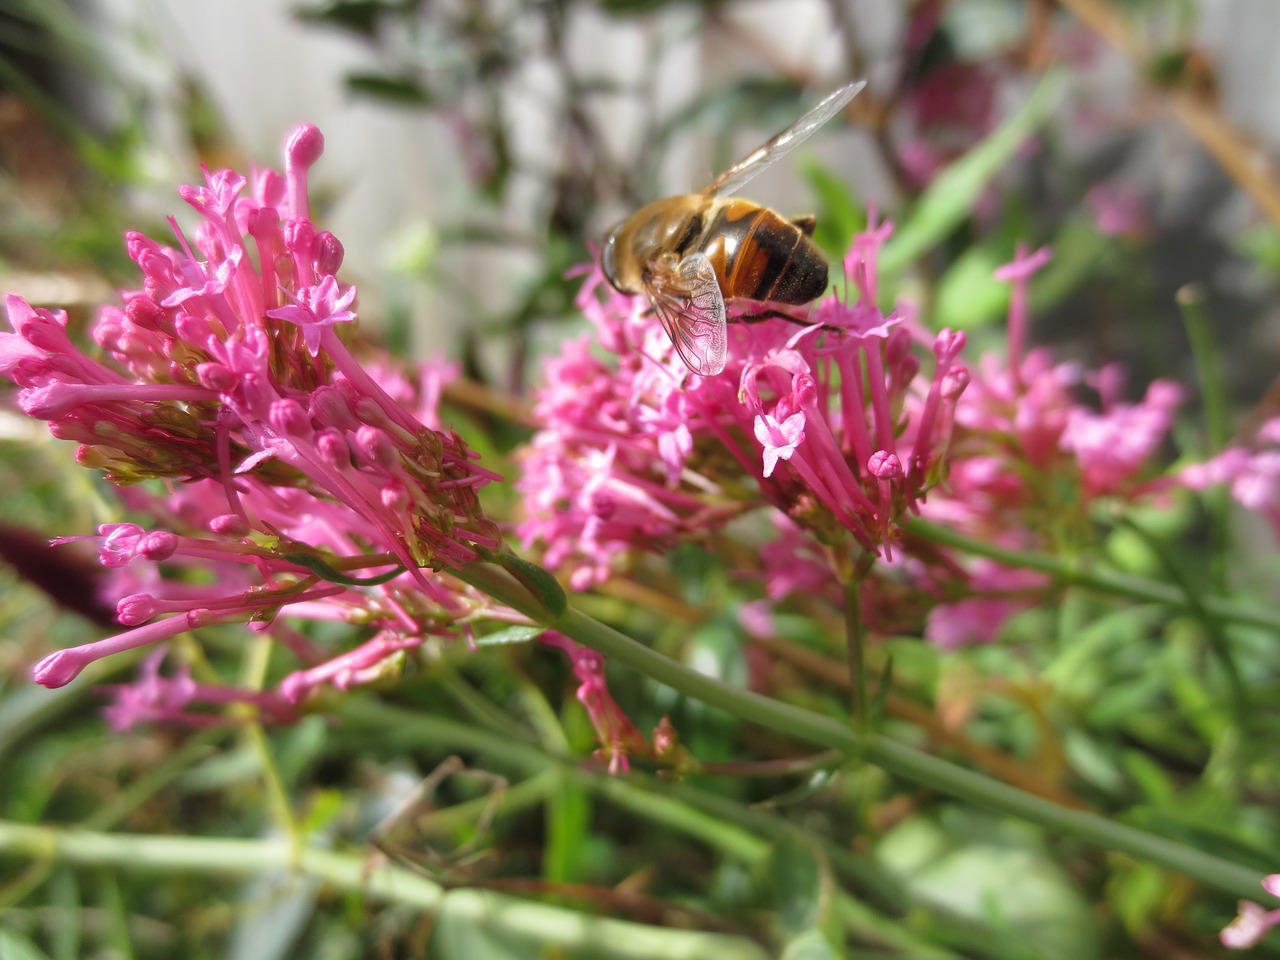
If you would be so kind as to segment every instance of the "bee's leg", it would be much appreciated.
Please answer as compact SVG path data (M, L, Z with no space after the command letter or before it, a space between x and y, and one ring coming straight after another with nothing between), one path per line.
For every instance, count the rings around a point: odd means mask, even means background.
M759 323L772 319L779 319L800 326L814 326L807 319L777 310L767 310L760 312L745 313L728 317L728 322L741 322L747 324ZM842 328L826 324L822 324L821 329L827 332L842 333Z
M796 227L806 236L812 236L816 227L816 216L812 214L807 214L790 219L791 224Z

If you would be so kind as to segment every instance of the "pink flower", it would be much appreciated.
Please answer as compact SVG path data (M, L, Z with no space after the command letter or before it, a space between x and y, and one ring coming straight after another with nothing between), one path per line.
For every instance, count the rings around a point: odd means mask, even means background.
M599 653L576 643L556 631L545 631L540 638L543 643L560 648L570 659L573 671L580 684L576 696L585 709L594 727L601 746L600 753L608 759L610 773L626 772L629 768L629 755L648 755L652 752L644 737L614 701L608 690L605 674L605 660ZM669 743L660 748L669 754L671 747ZM670 740L669 733L664 739Z
M1098 413L1079 407L1070 408L1060 441L1061 449L1074 453L1080 468L1085 493L1092 496L1117 492L1134 479L1167 436L1173 425L1174 413L1182 398L1182 390L1170 381L1157 381L1150 384L1144 401L1138 404L1115 403Z
M680 539L705 535L764 501L833 544L847 538L855 548L883 557L898 534L897 519L916 508L943 474L956 406L968 375L958 358L965 336L945 332L933 342L933 368L923 374L919 344L899 311L882 312L876 302L876 260L892 226L874 223L853 242L845 266L858 299L823 298L793 324L780 319L729 325L729 362L721 376L691 379L642 298L625 296L602 283L598 270L590 271L577 300L613 363L592 354L588 340L574 341L550 364L534 410L541 429L523 453L525 514L518 531L526 546L542 545L546 564L566 570L575 589L605 580L635 551L663 551Z
M1265 422L1248 445L1230 446L1217 456L1203 463L1183 468L1178 479L1189 488L1199 490L1218 484L1226 484L1234 498L1247 509L1260 514L1270 523L1276 536L1280 537L1280 417Z
M1220 932L1219 938L1224 947L1231 949L1247 949L1259 943L1271 928L1280 923L1280 909L1268 911L1255 903L1241 900L1237 917ZM1266 892L1276 897L1280 897L1280 874L1270 874L1263 879L1262 885Z
M36 681L52 687L67 683L96 658L164 640L210 623L240 624L276 637L304 662L276 691L248 692L159 676L159 659L148 660L135 688L118 691L112 716L119 725L144 717L208 722L217 716L188 704L255 703L266 720L294 719L304 697L321 684L340 689L379 678L430 636L469 634L475 621L516 616L441 573L501 549L501 534L480 506L477 490L496 479L456 432L440 427L436 403L449 369L434 363L406 370L381 357L366 364L335 334L334 325L355 321L356 289L337 280L343 245L309 220L308 173L324 148L319 130L304 124L288 140L284 174L263 169L250 180L231 171L205 171L205 183L179 192L202 219L190 238L174 225L173 247L130 232L125 246L143 274L140 288L124 293L124 305L103 307L91 333L101 355L89 356L67 336L64 316L6 298L12 333L0 337L0 372L18 384L21 408L48 421L52 434L81 444L76 459L125 487L120 496L144 523L105 524L92 538L110 575L118 621L130 630L48 656L33 671ZM372 637L352 651L330 653L306 640L296 625L310 621L339 622ZM164 480L163 496L137 482Z
M356 317L355 312L349 309L356 297L356 288L350 285L341 294L336 278L330 275L324 277L318 285L300 288L293 297L295 303L267 311L267 317L285 320L302 328L307 348L313 357L319 353L323 329L336 323L353 321Z
M1056 364L1042 348L1025 351L1030 280L1050 259L1047 247L1030 254L1019 246L1013 262L997 270L996 277L1012 282L1007 353L982 356L968 389L954 408L954 434L947 479L920 508L923 516L967 534L1018 549L1060 546L1046 538L1044 517L1080 517L1080 527L1092 500L1103 495L1133 501L1158 487L1148 476L1158 451L1168 438L1181 391L1164 380L1151 384L1143 401L1130 404L1120 400L1123 374L1115 365L1090 374L1071 364ZM1049 582L1041 576L957 558L952 566L934 565L932 591L949 599L929 612L925 636L944 647L992 641L1008 616L1033 604ZM1079 395L1090 388L1097 393L1097 404L1085 405Z
M804 439L804 430L805 416L803 412L796 412L780 423L771 415L767 414L758 415L755 420L755 436L763 447L764 462L763 477L767 479L771 476L779 460L790 460L797 447Z

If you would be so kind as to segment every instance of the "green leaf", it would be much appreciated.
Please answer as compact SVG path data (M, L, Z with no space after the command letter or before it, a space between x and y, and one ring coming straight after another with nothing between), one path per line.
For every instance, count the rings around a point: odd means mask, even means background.
M297 9L294 14L300 21L344 29L371 40L376 38L380 21L386 16L403 10L408 5L400 0L332 0L332 2Z
M818 197L817 222L814 238L818 246L834 256L840 256L849 246L855 234L866 227L865 208L860 198L855 195L845 179L835 175L825 166L811 158L801 160L798 165L800 171Z
M475 960L480 957L489 960L524 960L537 954L530 952L532 945L523 938L477 922L474 910L470 905L471 898L463 891L458 894L449 894L442 899L435 921L428 955L439 960ZM465 909L454 909L454 904L466 902Z
M819 925L826 908L826 900L823 878L824 864L817 851L791 833L784 833L772 847L765 865L771 895L777 912L779 929L784 938L789 939L811 931Z
M494 647L526 643L536 638L544 632L546 628L539 625L513 625L474 639L474 645L478 648Z
M918 816L904 822L883 837L876 851L880 861L903 881L912 896L928 904L986 925L1010 941L1027 946L1028 955L1053 960L1093 960L1101 955L1097 926L1088 905L1065 872L1043 848L1030 828L959 808L948 808L938 820Z
M563 614L567 608L567 598L562 587L551 573L534 563L511 553L503 553L497 561L537 598L548 611L557 616Z
M4 927L0 926L0 960L49 960L48 955L43 952L31 941Z
M935 315L932 325L941 328L945 327L957 330L970 330L992 324L1001 318L1008 308L1010 293L1010 284L995 279L993 272L1008 259L999 257L990 245L970 247L944 272L938 285Z
M835 950L822 931L815 928L806 931L788 940L781 955L781 960L837 960L841 955Z
M584 789L565 778L548 799L546 810L547 837L543 854L543 878L548 884L561 885L581 883L585 878L586 859L581 855L591 838L590 825L593 804L590 794Z
M987 138L942 171L922 193L914 209L886 244L880 260L881 270L888 272L903 268L947 237L968 215L988 183L1023 144L1052 114L1061 84L1059 74L1051 71L1040 80L1020 109Z
M434 98L430 92L412 77L370 72L353 71L346 74L344 81L347 88L353 93L400 105L417 106L425 106L434 103Z

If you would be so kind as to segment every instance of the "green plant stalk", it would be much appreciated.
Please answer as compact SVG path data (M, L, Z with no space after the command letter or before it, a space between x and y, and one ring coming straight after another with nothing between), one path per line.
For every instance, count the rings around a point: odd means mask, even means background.
M742 689L705 675L668 658L568 605L562 614L553 614L515 580L497 566L477 562L454 572L457 576L503 603L612 659L676 690L740 718L874 764L897 776L999 813L1018 817L1056 832L1166 867L1234 896L1260 900L1262 874L1209 853L1113 821L1096 814L1066 808L876 734L862 734L835 719Z
M178 871L239 876L265 871L295 871L336 888L375 899L414 905L438 914L444 911L546 946L558 945L571 951L622 960L647 960L657 957L697 960L712 956L725 960L766 960L766 953L755 943L743 937L649 926L575 912L486 890L447 890L432 880L397 866L373 861L363 854L349 854L307 847L300 850L289 840L212 839L149 835L111 834L0 821L0 849L39 858L52 858L77 865Z
M549 774L591 792L600 799L645 821L670 829L718 851L722 855L754 867L764 863L774 842L797 827L786 818L746 806L684 782L662 780L638 770L623 778L585 768L577 758L561 756L498 732L483 731L457 720L392 706L372 698L352 698L339 707L342 722L329 747L340 757L348 752L343 736L362 743L374 738L389 754L466 750L505 770L517 771L538 780ZM807 842L814 843L855 893L841 889L837 894L842 920L854 938L887 945L917 960L955 960L957 954L922 940L915 922L901 921L909 906L905 892L882 868L824 836L800 829ZM994 936L990 927L937 910L923 914L956 945L983 946L994 960L1026 960L1014 947ZM526 780L507 790L508 795L523 790ZM439 813L452 816L457 807ZM922 915L917 905L914 920Z
M1221 665L1228 689L1227 698L1236 726L1245 730L1250 704L1250 697L1234 659L1229 641L1222 622L1207 610L1196 586L1178 565L1165 547L1139 524L1127 517L1122 517L1119 522L1122 527L1133 532L1151 552L1168 574L1171 582L1182 590L1190 613L1201 623L1209 650Z
M1134 575L1086 569L1048 554L1002 548L989 541L970 538L941 525L914 517L906 520L903 525L908 533L973 555L986 557L1012 567L1020 567L1048 573L1058 582L1128 599L1161 604L1183 612L1195 613L1185 593L1176 587ZM1201 596L1199 601L1205 611L1220 620L1280 631L1280 612L1211 596Z
M864 731L870 730L870 716L864 644L864 630L861 616L860 577L851 573L844 583L844 614L848 667L850 672L852 708L851 714L858 729Z
M1203 404L1206 435L1210 455L1219 455L1229 442L1229 422L1225 387L1223 381L1221 359L1204 305L1203 291L1193 285L1179 290L1176 297L1193 356ZM1220 485L1202 493L1209 515L1209 548L1211 584L1220 590L1226 582L1226 561L1230 543L1228 514L1230 502L1227 487Z

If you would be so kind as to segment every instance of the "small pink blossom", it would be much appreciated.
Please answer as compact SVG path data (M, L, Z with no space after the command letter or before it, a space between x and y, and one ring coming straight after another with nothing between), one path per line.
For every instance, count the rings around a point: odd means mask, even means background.
M755 436L763 447L763 477L767 479L773 474L779 459L790 460L797 447L804 439L805 414L799 411L780 422L771 415L763 414L755 418Z
M1219 938L1224 947L1231 949L1247 949L1258 944L1272 928L1280 923L1280 908L1269 911L1255 903L1243 900L1239 902L1237 917L1220 932ZM1262 882L1263 889L1274 897L1280 897L1280 874L1272 874L1265 877Z
M319 284L302 288L292 295L294 303L266 312L269 318L285 320L302 328L307 348L313 357L319 353L323 329L336 323L350 322L356 319L355 311L349 309L356 299L356 288L351 284L343 292L334 276L324 276Z
M650 748L644 737L615 703L608 690L605 674L605 660L600 654L589 648L579 645L556 631L546 631L541 636L541 642L560 648L569 657L574 674L580 683L576 696L586 710L601 744L600 753L607 758L610 773L626 772L629 768L629 757L633 755L648 755ZM671 741L669 733L662 739ZM669 741L664 749L670 750Z
M1245 508L1261 515L1271 526L1276 536L1280 538L1280 417L1265 421L1249 444L1232 446L1210 460L1184 468L1177 478L1187 487L1197 490L1220 484L1227 485L1233 497Z

